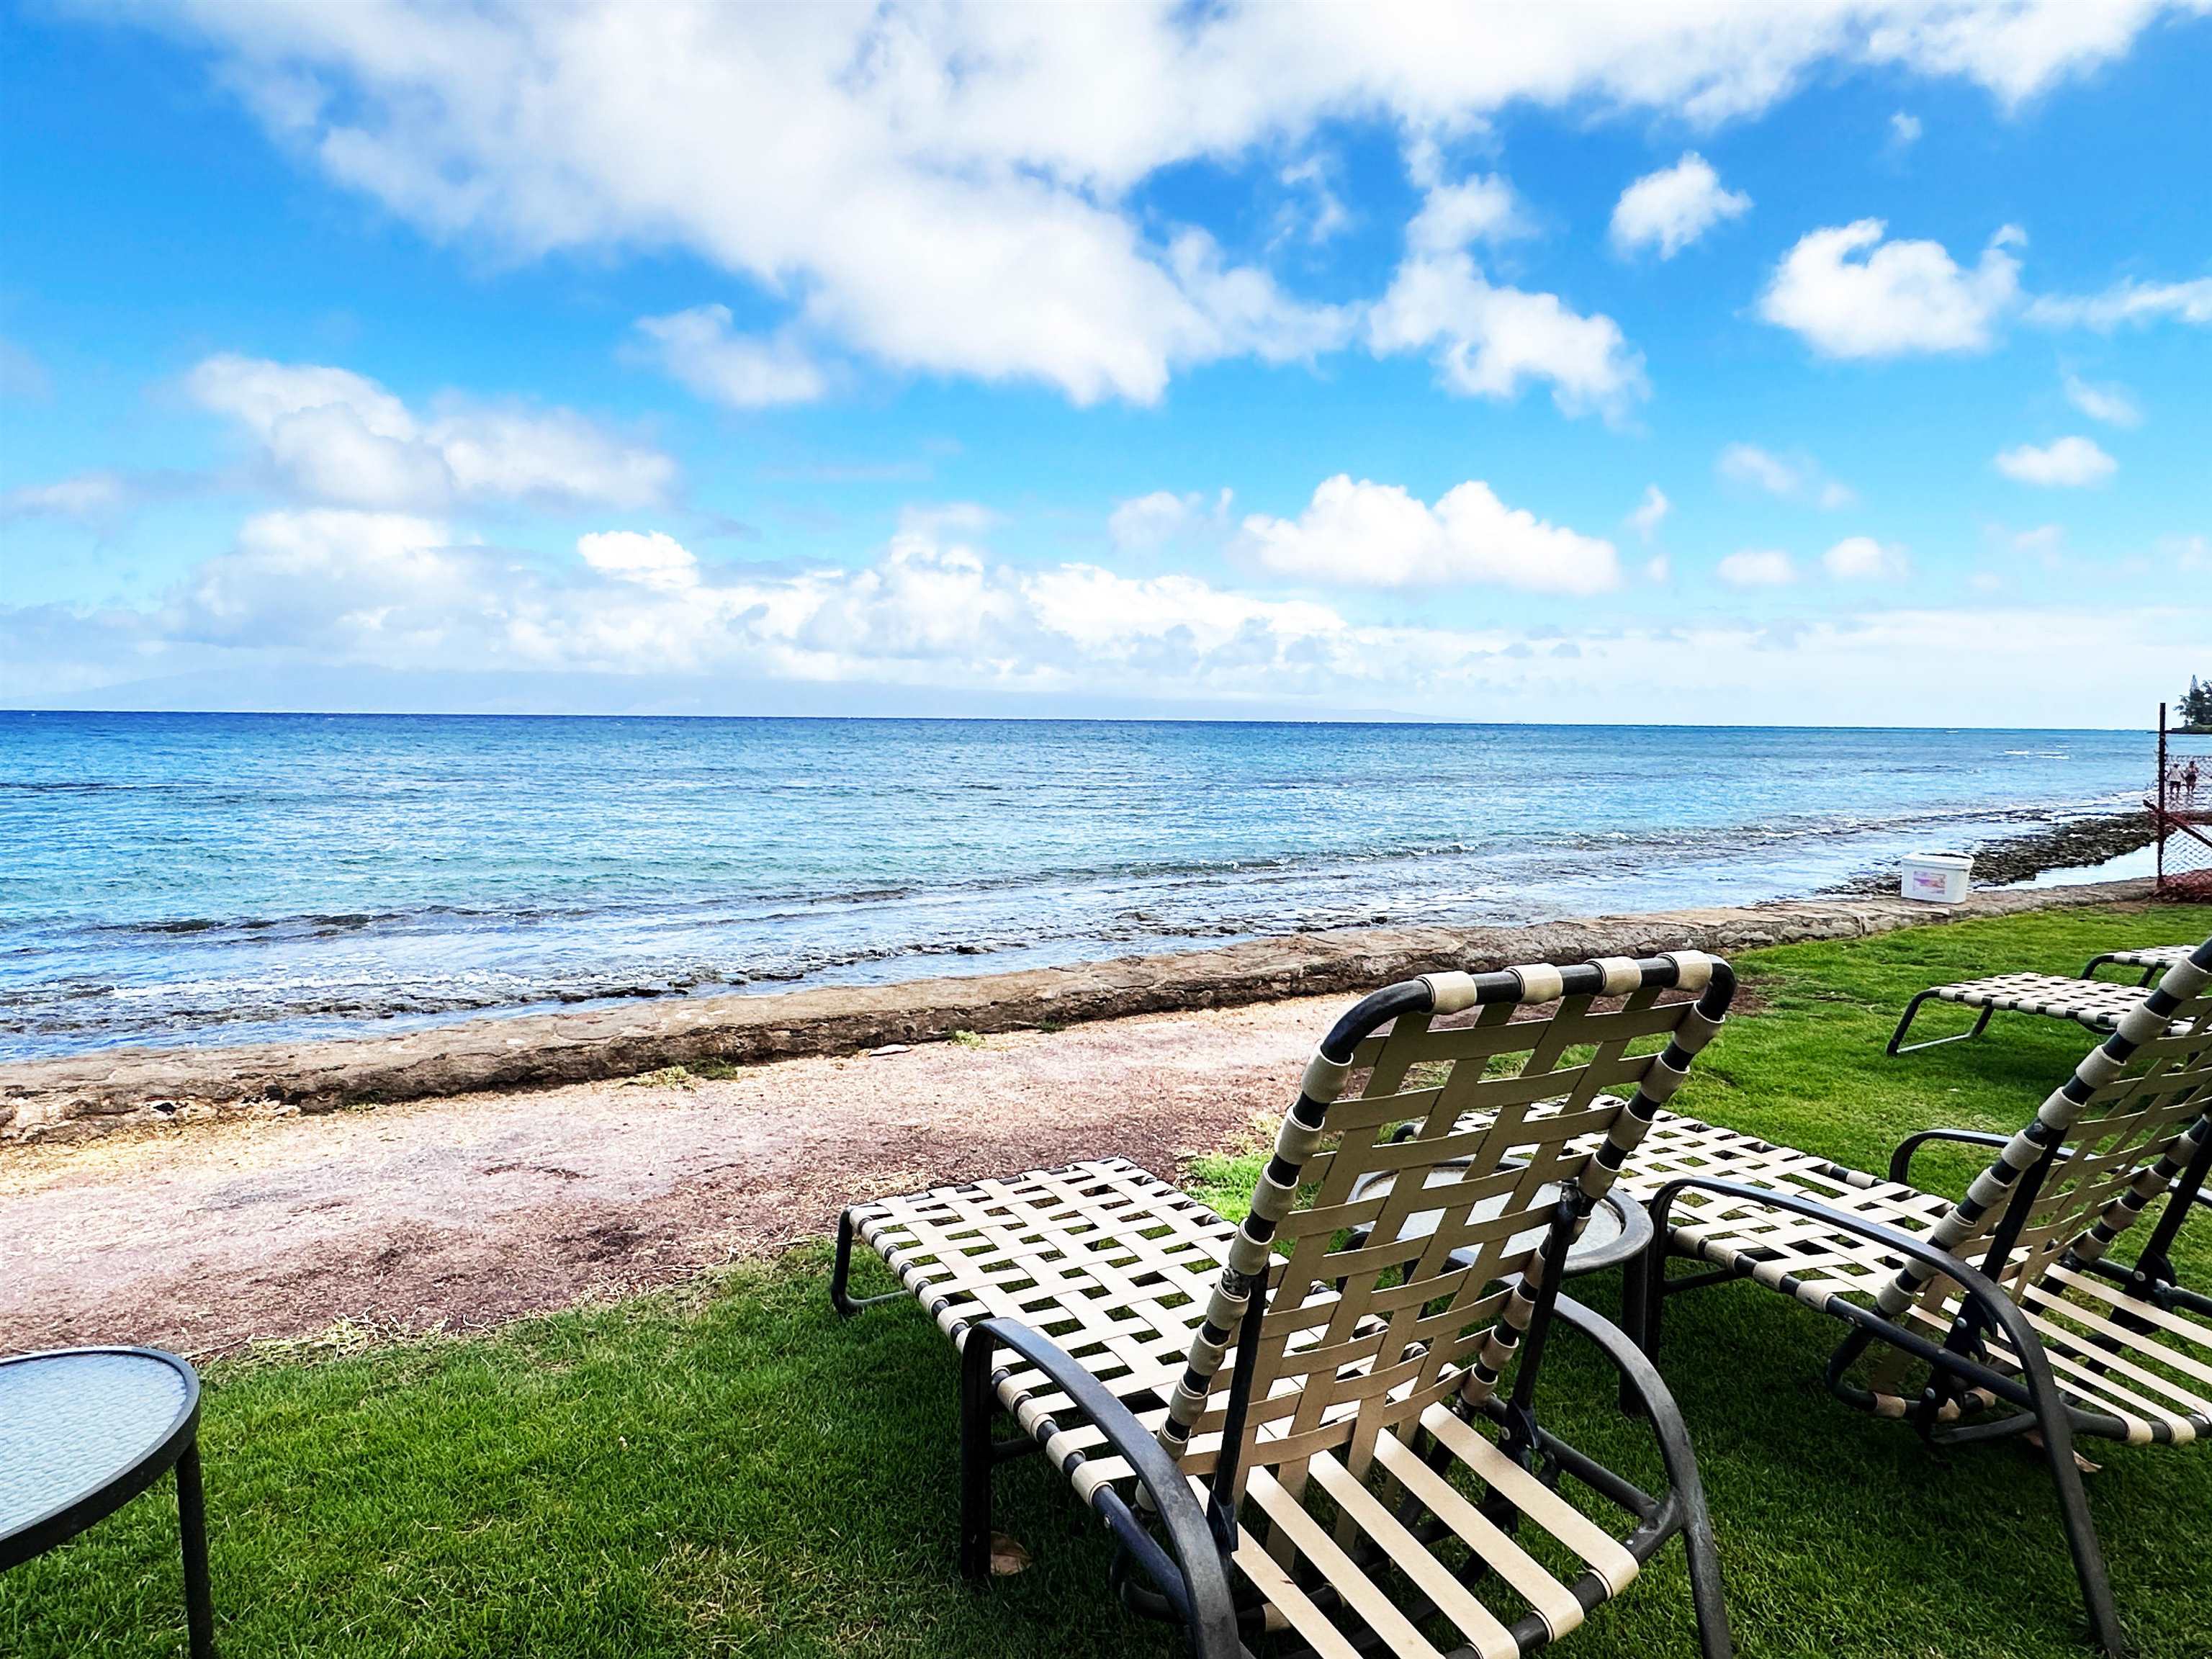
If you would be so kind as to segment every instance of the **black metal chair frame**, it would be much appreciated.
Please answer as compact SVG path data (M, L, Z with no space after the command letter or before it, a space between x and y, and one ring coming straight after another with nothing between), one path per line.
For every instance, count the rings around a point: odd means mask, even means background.
M991 1476L998 1464L1042 1450L1064 1425L1043 1416L1030 1434L996 1440L993 1431L1008 1369L993 1364L1002 1346L1045 1373L1136 1473L1166 1545L1109 1484L1098 1486L1091 1503L1116 1540L1113 1585L1130 1611L1181 1624L1195 1659L1240 1659L1243 1637L1261 1631L1257 1599L1237 1595L1228 1559L1238 1540L1237 1472L1269 1285L1255 1278L1238 1333L1219 1455L1202 1508L1190 1480L1130 1409L1052 1339L1019 1321L989 1317L968 1327L960 1359L961 1570L979 1588L990 1581ZM1620 1543L1641 1565L1677 1534L1684 1540L1701 1659L1729 1659L1733 1651L1716 1540L1687 1429L1660 1372L1630 1334L1560 1292L1556 1272L1540 1286L1507 1398L1492 1397L1478 1409L1499 1426L1499 1449L1551 1486L1571 1476L1628 1513L1638 1524ZM1668 1487L1656 1498L1553 1435L1538 1422L1534 1395L1553 1318L1594 1342L1617 1371L1622 1408L1650 1423L1657 1443ZM1410 980L1369 995L1340 1018L1319 1046L1327 1060L1348 1066L1356 1044L1401 1014L1430 1012L1434 994L1426 980ZM903 1291L855 1298L848 1291L854 1232L848 1215L841 1217L829 1297L841 1316L907 1297ZM1545 1247L1549 1261L1564 1261L1589 1202L1571 1185L1556 1206ZM1724 1015L1736 984L1731 969L1717 960L1698 1009L1714 1020ZM1517 999L1521 981L1510 971L1473 975L1480 1000ZM1523 1655L1547 1646L1551 1636L1533 1612L1508 1628ZM1593 964L1561 969L1566 995L1600 994L1603 975ZM1303 1091L1291 1111L1311 1128L1324 1122L1328 1104ZM1588 1612L1606 1595L1592 1573L1570 1587ZM1423 1431L1413 1448L1438 1468L1446 1451ZM1409 1585L1402 1587L1421 1617L1436 1611ZM1076 1450L1061 1465L1070 1475L1085 1457ZM1510 1525L1514 1513L1506 1506L1491 1518ZM1303 1643L1276 1650L1285 1656L1309 1650Z
M2130 1293L2169 1311L2183 1310L2212 1316L2212 1297L2179 1285L2171 1258L2171 1249L2192 1206L2212 1211L2212 1194L2204 1190L2207 1174L2212 1172L2212 1140L2209 1140L2170 1187L2158 1222L2132 1264L2117 1262L2106 1256L2082 1264L2087 1271L2126 1287ZM1987 1132L1937 1127L1907 1136L1893 1152L1887 1170L1890 1181L1910 1185L1911 1162L1921 1146L1930 1142L1948 1142L2002 1150L2008 1138Z
M1937 995L1935 988L1917 993L1909 1002L1886 1048L1886 1054L1893 1056L1976 1039L1984 1033L1996 1009L1983 1006L1972 1027L1968 1031L1911 1044L1904 1044L1903 1039L1924 1004Z
M1916 1237L1796 1194L1724 1179L1686 1176L1663 1186L1649 1202L1658 1238L1640 1273L1632 1267L1625 1285L1626 1321L1642 1352L1656 1364L1665 1299L1687 1291L1750 1277L1754 1268L1746 1262L1670 1280L1669 1210L1679 1194L1692 1188L1747 1200L1837 1227L1932 1269L1959 1285L1963 1293L1958 1313L1942 1344L1839 1295L1827 1297L1821 1310L1855 1327L1829 1358L1824 1381L1835 1397L1863 1410L1874 1410L1873 1394L1846 1381L1849 1368L1877 1340L1901 1348L1931 1367L1930 1381L1907 1418L1929 1443L1957 1443L2039 1431L2094 1637L2105 1653L2118 1656L2128 1650L2074 1453L2075 1431L2124 1440L2126 1426L2112 1415L2069 1405L2059 1392L2042 1344L2024 1313L1987 1274ZM2056 1143L2022 1179L1984 1260L1992 1271L2008 1254L2045 1173L2061 1150ZM1941 1411L1966 1388L1981 1389L2020 1409L2004 1419L1947 1430L1938 1425ZM1984 1336L1998 1333L2020 1363L2017 1374L1994 1369L1986 1360ZM2166 1218L2176 1226L2184 1209L2175 1205ZM1907 1141L1898 1156L1908 1161L1916 1141Z
M2127 952L2112 951L2099 954L2087 963L2078 977L2086 980L2097 978L2097 969L2115 960ZM2142 966L2142 975L2137 981L2139 986L2148 988L2156 981L2162 970L2160 964L2150 963Z
M173 1425L157 1444L108 1481L64 1506L41 1516L0 1540L0 1572L41 1555L89 1528L153 1486L163 1474L174 1468L190 1655L192 1659L216 1659L201 1471L197 1439L201 1391L197 1374L187 1362L164 1351L140 1347L56 1350L10 1357L17 1364L68 1353L102 1352L137 1356L169 1364L181 1375L187 1393Z

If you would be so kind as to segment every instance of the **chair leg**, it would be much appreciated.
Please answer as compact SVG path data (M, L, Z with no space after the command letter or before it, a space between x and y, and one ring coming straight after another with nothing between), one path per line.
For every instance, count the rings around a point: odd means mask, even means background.
M1635 1323L1630 1332L1638 1348L1656 1369L1658 1365L1664 1298L1667 1292L1666 1267L1668 1257L1668 1240L1663 1233L1655 1238L1640 1261L1633 1266L1644 1280L1635 1297Z
M216 1659L200 1465L196 1438L184 1450L174 1466L179 1509L181 1549L191 1659Z
M1710 1520L1701 1502L1682 1528L1699 1645L1700 1659L1732 1659L1733 1646L1717 1550Z
M1886 1053L1891 1056L1977 1038L1984 1033L1995 1011L1993 1007L1983 1006L1973 1026L1966 1032L1907 1045L1903 1043L1903 1039L1922 1006L1936 994L1931 990L1916 994L1910 1002L1887 1046Z
M906 1294L902 1290L856 1299L847 1293L854 1234L849 1212L841 1212L838 1224L835 1260L828 1293L834 1309L840 1316L848 1318L866 1308L902 1298Z
M2071 1421L2063 1403L2045 1396L2036 1400L2034 1411L2045 1457L2056 1486L2061 1517L2078 1577L2093 1635L2100 1650L2113 1659L2122 1659L2128 1650L2075 1458Z
M1621 1328L1637 1346L1649 1355L1650 1350L1644 1346L1649 1296L1646 1277L1649 1256L1654 1253L1664 1255L1665 1242L1656 1238L1646 1248L1645 1253L1625 1264L1623 1271ZM1643 1414L1642 1396L1625 1371L1620 1377L1618 1396L1619 1409L1628 1416Z
M995 1403L991 1377L991 1363L996 1346L986 1332L970 1328L963 1347L960 1382L960 1480L961 1503L959 1559L961 1571L973 1585L988 1585L991 1575L991 1478L996 1460L991 1429Z

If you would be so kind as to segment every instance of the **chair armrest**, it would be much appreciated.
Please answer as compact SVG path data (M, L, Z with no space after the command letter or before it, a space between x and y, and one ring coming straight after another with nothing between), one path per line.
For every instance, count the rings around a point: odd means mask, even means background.
M1143 1523L1110 1486L1100 1486L1091 1501L1112 1531L1165 1589L1170 1586L1160 1569L1170 1566L1178 1576L1193 1652L1200 1659L1237 1659L1243 1651L1228 1571L1212 1528L1188 1480L1151 1431L1079 1362L1045 1334L1017 1320L994 1317L970 1327L964 1338L963 1364L987 1367L993 1347L1006 1346L1046 1375L1103 1435L1114 1452L1129 1463L1146 1488L1175 1553L1171 1563ZM1074 1453L1063 1468L1070 1473L1082 1455Z
M1694 1453L1677 1404L1656 1365L1619 1326L1562 1292L1554 1303L1555 1317L1597 1345L1642 1402L1656 1433L1670 1487L1688 1498L1701 1512L1704 1500ZM1640 1271L1642 1264L1632 1261L1629 1271Z
M1897 1183L1910 1184L1910 1164L1919 1146L1931 1141L1947 1141L2002 1150L2010 1140L2007 1135L1962 1129L1935 1128L1912 1133L1899 1143L1893 1153L1888 1167L1888 1180Z
M1654 1194L1648 1206L1661 1240L1669 1237L1668 1211L1679 1193L1692 1188L1739 1199L1823 1223L1869 1241L1954 1281L2001 1333L2017 1362L2029 1393L2039 1400L2055 1401L2060 1399L2044 1346L2022 1310L1986 1275L1946 1251L1899 1230L1796 1194L1718 1178L1688 1176L1668 1182ZM1851 1304L1838 1293L1829 1296L1826 1304L1867 1331L1879 1324L1882 1339L1917 1351L1934 1347L1888 1317ZM2063 1412L2040 1413L2046 1443L2059 1434L2058 1453L2071 1449L2070 1427Z

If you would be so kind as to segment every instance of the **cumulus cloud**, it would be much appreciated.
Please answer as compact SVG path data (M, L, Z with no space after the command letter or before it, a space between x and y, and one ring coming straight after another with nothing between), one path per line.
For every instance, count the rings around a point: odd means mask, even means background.
M1889 118L1890 140L1893 149L1901 151L1916 144L1923 134L1923 124L1918 118L1908 112L1899 111L1893 113Z
M1822 557L1823 566L1832 579L1847 581L1886 580L1897 580L1905 577L1909 568L1905 549L1897 544L1883 544L1870 537L1860 536L1844 538L1829 548Z
M2097 295L2086 296L2039 296L2026 308L2028 320L2048 326L2085 326L2101 332L2167 319L2198 325L2212 325L2212 276L2179 283L2146 283L2127 279Z
M1405 238L1409 249L1419 254L1446 254L1480 240L1503 240L1527 234L1528 228L1511 184L1500 175L1474 175L1453 184L1443 178L1440 156L1433 141L1417 142L1407 152L1408 172L1425 193L1422 207L1407 226Z
M183 638L213 643L337 647L351 651L373 643L387 657L408 658L426 645L435 646L477 619L484 583L477 567L483 555L458 545L445 523L407 514L319 508L259 514L245 521L232 551L205 562L192 574L172 606L171 625Z
M1746 588L1772 587L1792 584L1797 576L1793 562L1786 552L1771 550L1744 550L1727 556L1719 562L1715 571L1720 580L1729 586Z
M1697 240L1717 224L1743 216L1753 205L1748 195L1723 189L1714 169L1697 151L1687 151L1674 166L1640 177L1624 190L1613 211L1609 234L1615 250L1625 255L1653 246L1664 260Z
M1198 528L1224 528L1232 493L1225 488L1212 497L1201 492L1176 493L1162 490L1121 501L1108 518L1108 536L1116 549L1128 553L1154 550Z
M667 587L595 568L581 549L561 568L495 547L458 544L436 520L326 508L261 514L155 610L0 606L0 702L41 703L178 666L344 665L391 669L688 677L701 686L776 680L1177 698L1234 708L1254 698L1490 719L1553 717L1565 702L1616 719L1821 720L1846 702L1873 717L1978 724L2120 719L2138 692L2187 678L2212 621L2202 605L2103 611L2075 599L2056 609L1882 611L1766 625L1746 621L1594 629L1534 644L1509 629L1357 624L1325 603L1267 599L1177 574L1133 579L1085 563L1017 568L959 538L902 532L863 564L796 570L700 563L696 585ZM2128 666L2087 711L2080 684L2044 672L2069 653ZM2180 537L2160 556L2203 565L2202 543ZM683 568L666 550L623 569Z
M2130 428L2140 425L2142 418L2140 409L2125 388L2116 385L2099 386L2084 380L2069 371L2063 375L2063 387L2068 401L2078 410L2091 418L2105 423Z
M1756 489L1781 499L1813 503L1825 510L1836 510L1854 504L1857 496L1848 486L1828 476L1815 459L1801 451L1784 456L1745 441L1726 444L1716 458L1716 474L1724 482L1742 488Z
M714 303L666 315L641 318L635 325L653 362L698 396L738 408L750 409L815 401L827 391L827 377L797 343L787 337L761 337L734 333L729 307Z
M1940 243L1930 240L1886 240L1886 222L1871 218L1812 232L1800 240L1778 266L1759 301L1759 314L1766 321L1795 331L1820 355L1838 358L1879 358L1913 354L1982 351L1993 344L1996 323L2018 297L2018 260L2007 250L2024 240L2015 227L2004 227L1991 239L1974 268L1961 268Z
M1416 4L1215 7L814 6L776 16L721 6L491 3L459 9L387 3L342 8L149 6L210 47L219 78L293 155L428 233L528 258L562 249L681 248L783 301L811 336L902 369L1042 382L1078 400L1157 398L1178 367L1255 350L1295 361L1310 348L1311 321L1291 299L1253 308L1237 290L1272 279L1224 259L1228 287L1202 283L1131 202L1146 179L1176 165L1232 163L1261 146L1301 146L1330 124L1350 120L1398 131L1462 131L1515 103L1634 109L1707 125L1766 109L1823 64L1881 64L1976 82L2009 103L2121 56L2157 11L2146 3L2087 8L2055 0L1869 0L1849 8L1792 6L1718 27L1709 0L1613 8L1442 9Z
M1243 520L1239 550L1258 566L1279 575L1342 585L1391 587L1484 583L1538 592L1588 594L1611 590L1620 582L1619 562L1612 544L1539 520L1525 510L1508 508L1482 481L1463 482L1429 507L1403 488L1339 475L1322 482L1297 520L1253 515Z
M2066 436L2041 447L2025 444L1996 454L1993 463L1998 471L2016 482L2043 487L2084 487L2104 483L2117 471L2117 462L2092 440L2081 436Z
M1360 653L1372 644L1326 605L1238 594L1181 574L1133 580L1084 563L1030 570L999 562L959 537L904 528L868 563L789 572L704 565L665 532L613 530L581 536L572 570L548 574L532 561L484 546L457 544L445 523L409 515L321 508L262 514L246 521L233 550L201 565L147 627L171 640L237 648L305 650L324 659L402 668L718 673L820 682L851 679L1041 690L1117 684L1136 689L1161 676L1196 689L1283 690L1319 674L1360 676Z
M586 533L577 540L577 553L591 568L615 579L665 592L679 592L698 586L699 571L696 556L665 532L615 532Z
M663 501L676 478L675 463L654 449L623 442L572 410L526 409L447 399L428 415L419 415L378 382L346 369L222 355L204 360L186 376L185 390L202 407L232 418L259 443L266 465L290 489L313 500L356 507L441 510L461 502L535 501L635 507Z
M1492 285L1467 252L1408 256L1368 319L1368 341L1378 355L1428 350L1445 389L1460 394L1510 400L1532 382L1549 382L1556 406L1570 415L1596 411L1618 418L1633 401L1648 394L1642 356L1628 346L1620 328L1608 316L1577 314L1554 295Z
M1670 511L1672 503L1657 485L1648 485L1641 502L1628 516L1627 521L1643 541L1649 542Z

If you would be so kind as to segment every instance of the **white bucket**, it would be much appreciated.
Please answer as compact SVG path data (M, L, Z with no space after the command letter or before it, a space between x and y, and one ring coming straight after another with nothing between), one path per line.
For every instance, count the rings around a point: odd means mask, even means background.
M1942 852L1923 852L1907 855L1901 864L1900 892L1903 898L1934 903L1959 904L1966 899L1973 860L1971 855Z

